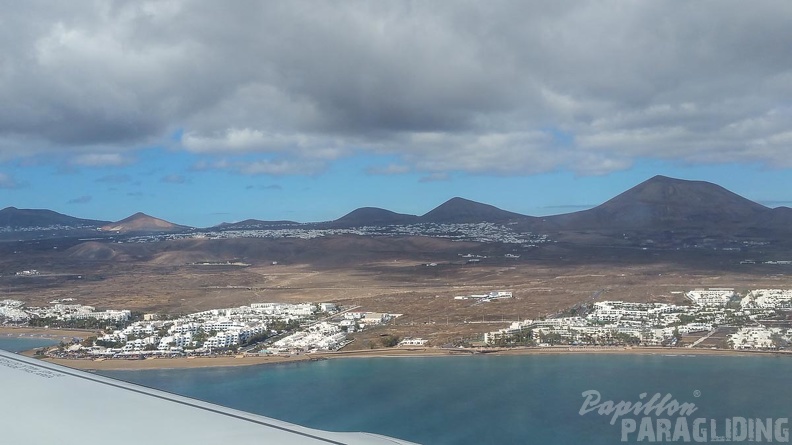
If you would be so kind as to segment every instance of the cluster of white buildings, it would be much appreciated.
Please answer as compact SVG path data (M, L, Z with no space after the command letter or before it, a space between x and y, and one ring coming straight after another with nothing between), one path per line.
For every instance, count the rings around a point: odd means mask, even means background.
M97 346L112 344L112 347L93 347L92 354L109 355L149 352L170 353L179 353L187 349L192 349L199 353L209 352L241 345L256 336L278 334L270 328L277 322L299 322L309 319L318 313L338 310L335 304L329 303L316 304L308 303L293 304L279 303L258 303L248 306L211 310L190 314L175 320L159 321L153 320L136 322L123 329L109 333L98 339Z
M551 242L547 235L517 232L505 225L490 223L457 223L453 224L427 223L418 223L414 224L405 224L374 226L364 226L349 228L315 228L310 224L296 224L285 227L271 228L251 226L232 230L217 230L171 234L157 234L128 238L127 242L134 243L159 241L165 239L179 239L196 237L214 239L247 238L294 238L309 239L337 235L386 236L420 236L439 237L462 241L493 242L533 246L543 243Z
M740 304L742 310L750 319L756 322L753 326L743 327L729 336L728 340L733 349L776 349L785 347L792 342L792 330L786 328L765 326L762 319L774 315L777 310L792 310L792 290L776 289L757 289L749 292L741 299Z
M274 239L287 238L312 239L326 236L352 234L365 235L362 231L354 229L321 229L299 228L280 228L276 229L256 229L234 230L217 231L203 232L200 236L205 238L216 239L251 238L276 238Z
M95 226L87 225L82 225L74 226L55 224L57 225L41 226L26 227L10 226L0 226L0 232L28 232L51 231L76 230L79 229L95 229Z
M128 320L131 316L131 311L127 310L114 310L96 311L96 307L77 304L65 304L57 300L51 303L53 306L40 308L36 307L25 307L23 302L13 300L4 300L0 302L0 317L15 323L25 322L35 317L42 318L51 318L62 321L93 319L111 322L123 322Z
M470 299L479 301L486 302L497 299L504 299L513 298L513 293L510 291L492 291L485 294L474 294L454 297L455 300L466 300Z
M541 344L543 339L554 336L572 344L607 344L621 337L633 338L636 343L647 345L660 345L674 342L675 335L697 332L710 331L714 328L712 320L723 320L709 315L708 308L698 306L683 306L661 303L636 303L620 301L603 301L594 303L590 312L584 317L562 317L539 320L526 320L513 323L507 328L485 334L484 339L485 343L494 344L523 332L530 331L534 341ZM683 316L687 316L688 322L682 322ZM695 317L696 321L688 321Z
M295 353L336 350L347 344L347 333L389 321L400 314L349 311L332 318L338 321L311 321L323 314L332 314L338 311L337 305L332 303L303 303L297 304L275 303L256 303L249 306L204 311L187 315L175 320L160 321L154 320L136 322L121 330L109 333L98 339L90 353L96 355L167 354L182 353L189 350L199 354L209 353L242 345L254 337L269 337L281 334L273 328L278 324L299 322L302 326L296 331L272 343L268 348L268 352L283 353Z
M406 236L427 236L447 238L460 241L471 241L489 243L494 242L508 244L533 245L551 242L547 235L524 232L516 232L506 225L491 223L419 223L415 224L381 227L374 227L366 228L370 235L382 234Z
M110 322L121 322L129 320L131 316L131 311L127 310L114 310L96 311L96 308L92 306L86 306L78 304L71 304L57 303L47 308L27 308L28 315L34 315L43 318L53 318L64 321L75 320L95 319Z
M790 331L785 329L758 327L746 327L739 330L739 331L729 336L729 342L734 349L773 349L777 347L774 340L774 336L785 336L788 342Z
M25 270L16 272L14 276L34 276L39 275L39 274L38 270L34 269L29 269L31 270Z
M428 342L428 340L422 338L414 337L407 337L403 339L398 343L398 346L425 346Z
M711 288L709 289L697 289L688 292L684 295L695 304L701 306L724 306L733 298L738 296L733 288Z
M741 307L747 309L759 308L760 309L792 309L792 290L770 289L759 289L750 291L740 302Z
M346 338L346 334L339 325L327 322L322 322L313 325L305 329L283 338L273 343L272 349L280 353L289 353L293 351L310 352L321 350L336 350L347 344Z
M675 338L682 335L699 332L711 332L718 326L729 326L740 328L728 337L729 345L736 349L775 349L792 344L792 329L780 327L768 327L763 324L780 310L792 310L792 290L772 289L759 289L748 292L740 301L740 308L726 306L740 296L732 288L714 288L689 291L685 295L694 305L684 306L660 303L634 303L619 301L604 301L594 303L586 317L562 317L543 320L527 320L513 323L507 328L485 334L485 343L495 344L529 331L534 341L538 343L552 335L570 344L599 344L606 343L620 334L623 340L625 334L643 345L675 344Z
M394 318L401 316L403 314L395 314L375 312L351 311L343 314L343 318L338 324L349 333L364 329L368 326L371 326L388 323Z
M29 316L23 308L25 303L15 300L8 299L0 301L0 319L8 320L14 323L24 322L28 320Z

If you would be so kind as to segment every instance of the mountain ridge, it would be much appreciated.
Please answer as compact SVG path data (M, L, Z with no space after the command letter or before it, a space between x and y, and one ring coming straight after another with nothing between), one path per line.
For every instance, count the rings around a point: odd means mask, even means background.
M332 225L341 226L389 225L402 224L408 224L418 222L419 217L415 215L405 214L394 212L389 210L376 207L362 207L352 211L341 217L331 222Z
M104 225L100 229L101 231L110 232L128 233L135 232L167 232L188 229L188 227L175 224L146 214L141 212L138 212L130 216L121 220Z
M529 216L507 211L488 204L485 204L459 197L453 197L420 217L421 222L457 223L480 222L500 222L517 219L529 218Z
M452 198L420 216L400 213L377 207L360 207L334 220L321 223L300 223L292 221L266 221L250 219L234 223L223 223L204 230L219 230L285 228L290 226L323 227L346 227L427 223L518 223L521 229L546 232L591 230L612 231L660 231L680 229L739 231L759 230L778 231L792 231L792 209L786 207L768 208L711 182L680 179L657 175L642 182L593 208L576 212L537 217L512 212L490 205L459 197ZM20 209L9 207L0 210L0 227L22 228L51 226L57 224L67 226L74 225L95 227L107 232L166 232L189 229L189 227L176 224L139 212L117 222L82 219L44 209Z
M564 229L642 229L663 230L677 228L731 227L748 224L771 209L734 193L716 184L703 181L684 180L657 175L625 191L596 207L582 211L545 217L548 222Z
M0 227L24 228L35 227L61 226L80 227L86 226L91 227L98 227L108 223L108 221L79 218L63 214L47 209L27 209L10 206L0 210Z

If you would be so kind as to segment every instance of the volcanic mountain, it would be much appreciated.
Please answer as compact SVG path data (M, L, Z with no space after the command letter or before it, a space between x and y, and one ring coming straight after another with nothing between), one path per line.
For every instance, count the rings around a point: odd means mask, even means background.
M768 211L761 214L759 218L754 222L753 227L761 231L788 232L792 230L792 208L783 206L768 210Z
M352 227L393 225L414 223L418 221L418 217L414 215L403 214L384 209L372 207L364 207L355 210L332 222L331 225L335 226Z
M458 197L454 197L419 218L421 222L450 223L501 222L511 220L521 220L527 218L525 215L509 212L487 204L484 204Z
M107 221L94 220L77 218L55 212L50 210L40 209L20 209L13 207L8 207L0 210L0 227L24 228L60 226L75 227L99 227L107 223Z
M271 221L266 221L254 219L247 219L242 221L229 223L230 222L225 222L213 227L213 229L224 230L244 230L267 229L289 227L299 225L300 223L285 220Z
M138 212L122 220L102 226L100 230L104 231L128 233L133 232L168 232L188 229L188 227L174 224L164 220L160 219Z
M632 230L713 229L725 229L730 230L750 227L763 215L769 214L770 209L709 182L676 179L663 176L655 176L594 208L574 213L545 217L545 221L562 229Z

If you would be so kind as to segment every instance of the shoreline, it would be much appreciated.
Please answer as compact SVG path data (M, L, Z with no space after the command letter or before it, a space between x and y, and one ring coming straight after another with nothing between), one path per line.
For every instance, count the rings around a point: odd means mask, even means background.
M339 359L370 358L484 356L554 355L562 354L651 355L672 357L697 356L754 356L773 357L792 356L790 353L773 351L748 351L653 347L593 347L589 348L551 347L522 348L495 350L446 349L426 348L382 349L304 354L289 356L235 356L154 358L128 360L124 359L62 359L44 358L45 361L77 369L94 371L109 370L139 370L184 369L230 367L304 362ZM29 355L29 350L24 355Z
M93 335L96 335L96 331L90 330L65 329L49 328L24 327L0 326L0 337L15 338L43 338L55 340L67 340L71 341L74 337L84 339Z
M569 354L627 354L673 356L762 356L769 357L792 356L790 352L693 348L679 347L560 346L544 347L486 348L468 348L444 349L432 347L401 347L378 349L314 353L285 356L277 355L262 356L244 355L236 355L205 357L200 356L168 358L164 357L152 357L143 359L83 358L68 359L54 358L42 358L42 360L72 368L91 371L104 370L135 370L184 369L228 367L304 362L337 359L363 358L422 357L484 356L542 355ZM53 340L70 340L75 337L82 338L95 334L95 331L87 331L2 326L0 330L0 337L17 338L45 338ZM20 353L33 358L34 351L30 350Z

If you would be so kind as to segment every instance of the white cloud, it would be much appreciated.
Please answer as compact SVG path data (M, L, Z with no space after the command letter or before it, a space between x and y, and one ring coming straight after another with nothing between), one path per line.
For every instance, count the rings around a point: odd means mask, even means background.
M408 173L411 171L411 167L407 165L401 164L389 164L385 166L372 166L367 168L366 171L368 174L377 175L398 175Z
M126 157L118 153L94 153L90 154L81 154L74 157L70 160L70 164L74 165L91 167L106 166L120 166L127 165L133 162L132 159Z
M190 169L194 171L221 170L247 175L270 175L274 176L293 175L313 175L319 173L325 169L327 165L325 161L321 160L287 159L266 159L241 161L225 159L217 160L201 160L195 163Z
M236 170L243 174L250 175L271 175L275 176L286 175L309 175L317 173L325 168L325 164L321 162L302 162L287 160L260 160L235 166Z
M641 157L696 163L747 162L790 167L788 125L792 118L792 63L787 42L792 41L792 2L692 2L682 8L671 2L574 1L570 2L431 2L327 3L298 1L224 4L198 1L44 4L28 1L7 10L0 33L4 57L0 69L0 161L60 153L77 166L126 165L139 148L157 145L223 159L203 165L250 174L301 174L320 171L336 159L361 153L387 154L406 170L432 173L452 171L520 175L563 169L583 174L602 174L625 168ZM570 141L560 141L552 135L557 129L572 136ZM168 136L183 129L182 140L174 144ZM278 160L246 161L258 155Z

